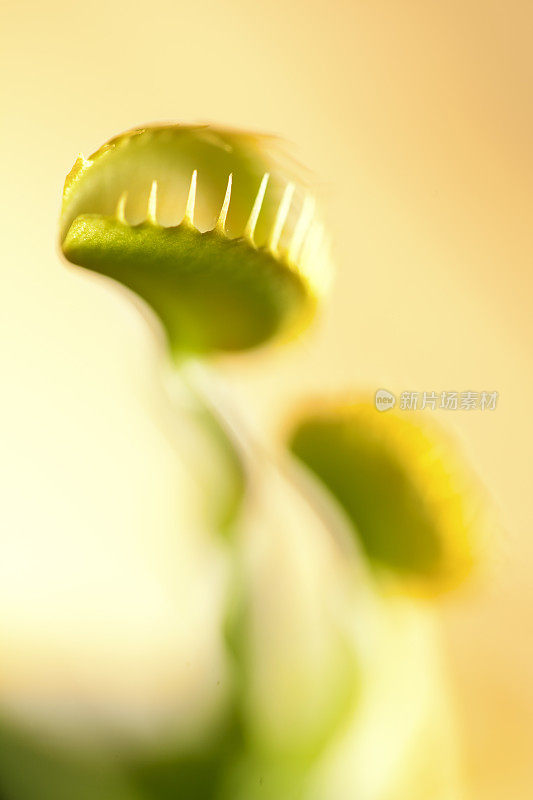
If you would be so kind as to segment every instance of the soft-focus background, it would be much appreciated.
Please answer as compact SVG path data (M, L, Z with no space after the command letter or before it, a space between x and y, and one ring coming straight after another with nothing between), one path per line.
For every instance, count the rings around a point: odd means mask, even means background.
M157 399L150 388L149 366L156 344L140 315L109 284L64 268L56 251L56 225L63 179L81 149L87 155L109 137L131 126L157 120L211 121L275 132L295 143L297 156L316 171L329 220L338 272L328 311L314 330L288 349L224 360L223 366L232 391L258 426L274 432L285 408L307 392L385 387L392 391L495 390L501 394L496 411L434 412L456 433L490 492L505 533L490 551L484 575L442 605L450 669L454 679L469 782L476 800L530 798L533 785L533 600L531 514L531 333L533 74L531 3L517 0L271 0L267 5L236 0L136 4L114 0L3 2L0 21L2 198L1 234L0 493L0 594L2 613L3 689L26 685L24 652L33 663L63 638L50 622L66 597L49 589L64 580L64 560L98 560L104 542L110 559L121 559L121 537L139 536L148 519L158 531L170 530L164 488L173 481L171 458L157 428ZM109 592L120 592L128 609L137 595L133 577L131 587L103 583L102 608ZM78 579L69 596L74 607L85 608L84 585ZM99 669L99 632L95 627L88 669ZM91 544L78 554L70 533L82 528ZM131 556L133 576L143 560L141 548Z

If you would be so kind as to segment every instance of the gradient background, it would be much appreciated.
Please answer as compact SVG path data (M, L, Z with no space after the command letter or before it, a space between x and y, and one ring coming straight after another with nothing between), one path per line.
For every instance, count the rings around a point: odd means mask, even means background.
M338 271L328 311L312 332L289 348L223 361L227 380L257 426L275 430L285 408L308 392L386 387L391 390L498 390L501 397L496 412L440 412L439 418L458 435L494 499L504 530L483 577L443 603L442 613L465 746L465 766L475 799L530 798L533 787L533 600L531 516L531 325L533 80L532 5L518 0L282 0L261 4L238 0L175 2L8 2L1 9L1 143L2 163L1 417L3 566L4 604L30 632L37 619L23 610L27 585L63 569L57 558L74 524L107 536L157 518L164 527L165 506L158 501L159 480L171 480L163 445L154 439L150 422L158 411L146 383L154 340L135 310L109 284L64 268L56 252L56 224L63 180L80 150L87 155L109 137L132 126L154 120L213 121L278 133L297 144L297 156L315 170L327 211ZM146 464L155 480L146 485Z

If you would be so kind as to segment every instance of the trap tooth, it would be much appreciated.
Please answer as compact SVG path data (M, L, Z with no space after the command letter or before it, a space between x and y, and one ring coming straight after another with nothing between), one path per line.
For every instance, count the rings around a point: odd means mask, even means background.
M302 207L301 213L295 228L293 236L289 247L288 258L291 263L296 263L298 259L304 239L312 220L315 209L315 202L313 197L306 195Z
M277 212L269 244L271 250L274 254L278 253L279 242L289 211L294 193L295 187L292 182L287 184L280 204Z
M217 220L215 228L222 233L225 233L226 227L226 222L231 198L232 184L233 175L230 173L224 198L223 202L218 219Z
M254 235L257 223L262 206L268 181L270 176L269 173L264 173L260 186L255 199L254 204L244 231L244 236L254 243Z
M128 192L126 190L121 193L116 207L115 216L118 222L125 225L128 224L125 214L125 209L127 201Z
M187 200L184 221L187 225L194 226L194 214L196 198L197 176L197 170L195 169L192 174L191 179Z
M157 189L158 187L157 180L154 180L151 185L148 201L146 221L154 225L157 225Z

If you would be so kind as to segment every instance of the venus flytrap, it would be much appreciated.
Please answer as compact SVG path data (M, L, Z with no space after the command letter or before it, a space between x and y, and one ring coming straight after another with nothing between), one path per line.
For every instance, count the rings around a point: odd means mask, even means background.
M286 160L278 146L266 138L213 129L165 126L137 130L113 140L88 159L80 158L67 179L62 212L61 245L67 259L121 281L149 303L163 322L178 369L175 379L194 383L194 372L187 363L191 353L244 349L272 338L297 333L311 317L328 279L329 263L322 227L316 217L315 205L300 168ZM249 796L265 770L271 776L261 796L296 791L296 781L305 781L312 758L322 748L354 689L354 655L331 616L325 587L319 588L323 571L312 558L307 569L299 578L293 546L287 585L292 597L306 596L289 625L288 605L269 617L276 621L271 636L264 638L261 607L272 588L267 575L256 574L251 583L235 578L242 587L231 642L240 677L236 705L243 742L226 764L229 796ZM271 520L270 503L264 504L259 519L256 508L262 506L258 497L251 512L252 542L241 541L236 555L257 547L261 530L265 530L264 561L281 566L289 557L273 545L280 529L289 543L292 537L285 521ZM259 470L263 485L269 470L257 450L241 454L249 485ZM208 410L214 399L207 397L205 418L221 431L225 420L216 421L221 409ZM245 576L255 569L239 560L237 569ZM310 557L311 526L307 524L307 553ZM273 475L271 490L283 482ZM320 530L328 548L330 534ZM315 592L304 587L317 580ZM283 513L290 519L290 500ZM254 603L257 585L264 587ZM270 645L264 653L261 645L270 639Z
M258 444L220 399L199 359L218 352L243 350L298 334L312 318L330 279L328 248L306 172L287 158L272 138L204 126L163 125L140 128L115 137L88 159L79 157L65 183L60 232L61 249L69 261L119 282L147 304L161 321L167 339L179 432L177 448L203 506L194 522L186 503L178 511L177 536L203 537L202 554L224 563L224 599L218 603L204 657L218 664L212 671L199 669L178 698L179 724L169 735L168 714L153 713L149 740L140 742L123 730L111 734L105 710L97 726L98 748L83 749L83 719L76 726L76 748L35 740L32 746L6 729L4 755L0 749L0 776L11 800L175 800L456 800L460 797L445 684L431 609L411 596L413 587L436 591L463 572L470 560L471 526L444 462L433 459L430 443L416 428L362 405L343 408L324 403L298 418L287 439L296 459ZM193 577L180 596L179 615L193 620L197 597ZM184 577L193 551L181 550Z
M155 309L165 328L173 352L247 349L271 338L295 332L309 321L328 275L328 260L320 223L315 217L313 200L300 176L303 172L280 155L270 156L267 151L276 149L270 140L235 132L202 127L162 126L135 130L113 139L88 159L80 157L66 180L62 212L61 247L69 261L109 276L136 292Z
M347 514L377 574L400 589L426 594L434 594L460 581L472 567L483 523L479 491L451 443L438 431L425 424L413 423L405 414L393 412L379 413L373 404L363 401L346 403L318 402L301 414L289 436L291 449L326 485Z

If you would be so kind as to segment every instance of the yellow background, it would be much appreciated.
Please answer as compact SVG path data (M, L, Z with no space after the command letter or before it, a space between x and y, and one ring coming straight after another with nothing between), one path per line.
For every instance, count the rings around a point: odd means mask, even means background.
M0 511L13 584L9 602L15 603L21 562L27 571L62 569L56 555L81 517L87 531L127 530L164 513L157 501L158 480L147 486L141 466L150 463L153 475L170 480L162 445L150 439L151 399L146 373L154 345L136 311L106 283L64 269L56 252L56 223L63 179L81 149L87 156L108 137L132 126L155 120L210 121L275 132L295 143L297 155L316 172L327 214L338 272L328 311L314 330L288 349L225 360L226 379L257 424L274 429L285 407L308 392L384 387L393 390L498 390L500 398L496 412L441 412L438 418L456 432L492 495L505 532L493 549L486 575L442 606L448 652L461 717L469 782L479 800L530 798L532 789L533 701L533 599L531 517L531 426L533 399L531 372L532 163L533 8L527 0L272 0L268 4L241 0L174 2L8 2L1 10L1 125L2 183L1 222L1 449L4 474Z

